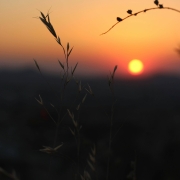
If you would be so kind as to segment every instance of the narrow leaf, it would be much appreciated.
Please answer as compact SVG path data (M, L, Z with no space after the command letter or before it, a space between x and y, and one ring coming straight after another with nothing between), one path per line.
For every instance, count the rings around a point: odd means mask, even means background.
M48 27L50 28L48 28L52 35L53 35L56 39L57 37L56 33L51 23L49 21L49 26Z
M61 39L60 41L59 35L56 39L56 40L62 47L61 43Z
M46 19L44 19L41 17L38 18L43 22L43 23L47 28L48 26L48 21L47 23Z
M63 146L63 142L62 144L54 148L55 152L56 151L61 147Z
M82 100L82 102L83 104L87 96L87 93Z
M40 71L40 68L36 60L34 59L35 64L38 70Z
M43 18L44 19L46 19L45 15L40 11L41 15Z
M73 49L73 47L72 47L68 54L68 57L70 55Z
M59 59L58 61L59 63L63 70L64 70L64 66L60 61Z
M77 62L73 70L72 71L72 75L73 75L77 67L78 63Z
M49 14L47 14L48 22L49 23L50 23L50 19Z
M76 136L75 135L75 131L74 131L69 127L70 132L71 130L72 135Z

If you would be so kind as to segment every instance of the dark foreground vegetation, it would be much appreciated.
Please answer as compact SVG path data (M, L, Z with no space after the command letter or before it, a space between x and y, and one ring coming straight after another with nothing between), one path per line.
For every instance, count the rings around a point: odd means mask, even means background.
M114 83L114 93L117 100L114 106L114 113L112 135L111 156L109 170L109 179L118 180L132 179L130 173L135 172L137 180L152 180L161 179L166 180L171 179L175 180L180 178L180 105L180 78L174 77L157 75L148 79L140 80L128 80L116 79ZM57 152L51 155L38 150L45 146L53 147L53 142L55 131L54 124L43 107L39 105L35 99L41 94L44 103L53 117L56 119L57 114L50 104L51 103L58 108L59 103L53 91L60 88L60 81L59 77L53 76L45 76L50 83L52 88L48 85L36 71L27 70L19 72L4 71L0 72L0 166L8 172L15 170L19 178L27 180L51 179L55 180L60 179L66 180L74 179L74 175L77 171L77 153L75 140L69 128L73 129L73 124L68 114L63 121L58 132L58 143L64 145ZM83 86L89 83L96 97L95 98L88 94L80 113L80 123L82 126L80 133L81 144L80 149L80 172L86 171L90 174L92 179L104 180L106 176L109 130L109 122L108 115L111 109L111 95L109 91L106 78L95 79L85 79L81 78ZM72 83L67 86L66 92L68 95L64 104L63 110L65 113L76 96L77 85ZM94 171L88 164L89 154L94 145L96 149ZM1 173L0 179L9 179Z

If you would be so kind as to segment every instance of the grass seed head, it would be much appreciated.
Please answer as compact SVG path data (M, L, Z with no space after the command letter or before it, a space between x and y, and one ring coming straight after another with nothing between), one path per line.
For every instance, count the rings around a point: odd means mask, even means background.
M56 40L58 43L59 44L62 46L61 41L59 35L56 39Z

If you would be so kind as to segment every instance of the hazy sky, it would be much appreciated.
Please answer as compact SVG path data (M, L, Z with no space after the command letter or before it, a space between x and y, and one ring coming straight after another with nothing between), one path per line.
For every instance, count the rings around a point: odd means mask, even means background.
M37 60L41 68L46 71L57 72L60 68L57 61L59 59L63 62L64 60L63 51L39 19L33 18L40 15L39 10L46 14L50 7L50 15L51 21L64 46L69 42L74 48L70 58L70 65L74 66L75 62L79 62L78 72L85 75L104 74L108 74L116 64L118 68L117 74L123 78L129 75L127 68L129 61L136 58L141 60L144 64L144 72L140 76L152 75L155 73L165 72L166 73L180 74L180 56L178 56L174 49L180 45L180 35L179 31L180 17L180 13L169 10L155 10L140 14L136 17L132 17L120 23L106 35L100 36L99 35L109 29L116 21L117 16L123 18L128 15L126 11L131 8L134 12L155 6L152 0L127 0L125 1L115 0L27 0L0 0L0 54L0 65L1 69L8 68L25 68L29 66L35 68L33 57ZM180 0L162 0L161 3L165 6L176 8L180 10Z

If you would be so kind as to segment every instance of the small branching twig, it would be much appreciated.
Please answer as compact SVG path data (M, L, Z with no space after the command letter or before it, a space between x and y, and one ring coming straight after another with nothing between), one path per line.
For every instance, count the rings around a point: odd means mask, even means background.
M110 28L105 32L99 35L103 35L107 33L112 29L119 23L124 20L129 18L133 16L137 16L138 14L148 12L146 11L161 9L166 9L178 12L179 14L180 12L180 10L178 10L174 8L168 7L164 7L163 4L159 4L159 1L157 0L155 0L154 3L157 7L149 8L139 11L135 13L131 12L133 11L129 9L127 12L129 15L124 18L117 17L117 22Z

